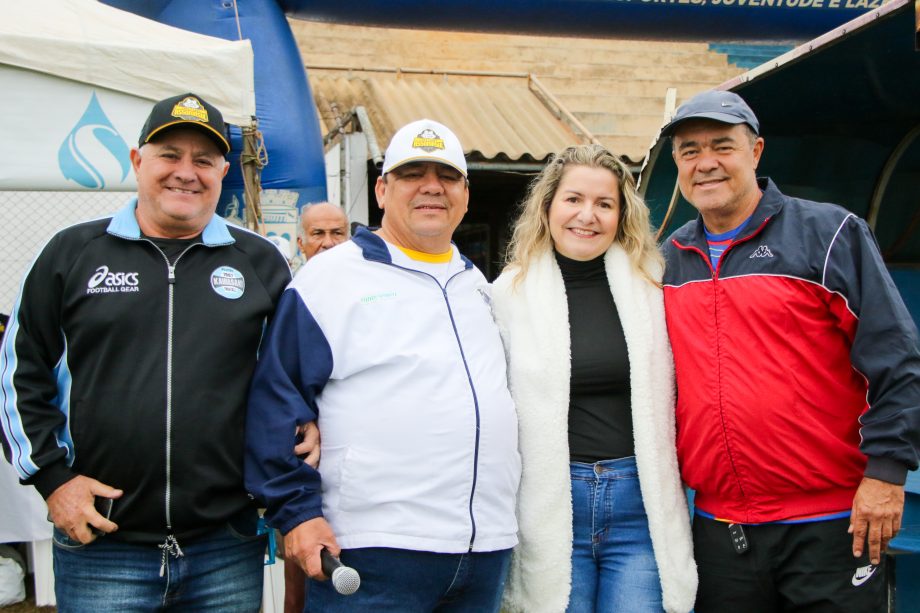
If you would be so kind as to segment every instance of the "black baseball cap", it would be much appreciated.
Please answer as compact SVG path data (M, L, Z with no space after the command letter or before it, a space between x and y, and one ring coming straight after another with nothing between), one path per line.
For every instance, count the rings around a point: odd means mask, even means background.
M751 109L741 97L731 91L713 90L708 90L697 95L684 102L677 110L672 120L661 129L662 136L671 136L678 124L691 119L708 119L723 123L735 125L745 123L751 127L755 134L759 134L759 121Z
M155 136L175 127L190 127L198 129L212 140L221 152L226 155L231 149L226 125L219 110L192 92L158 101L153 107L141 131L138 146L142 146L152 140Z

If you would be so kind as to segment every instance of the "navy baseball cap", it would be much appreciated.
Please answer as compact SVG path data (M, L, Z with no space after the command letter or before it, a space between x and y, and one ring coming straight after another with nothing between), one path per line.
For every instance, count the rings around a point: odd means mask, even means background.
M682 104L677 110L672 120L662 128L661 136L671 136L678 124L691 119L708 119L734 125L744 123L748 124L753 130L755 134L759 134L759 121L751 109L741 97L731 91L713 90L708 90L693 97Z
M176 127L190 127L199 130L212 140L225 156L231 149L227 128L219 110L192 92L158 101L153 107L141 131L138 146L140 147L149 142L160 133Z

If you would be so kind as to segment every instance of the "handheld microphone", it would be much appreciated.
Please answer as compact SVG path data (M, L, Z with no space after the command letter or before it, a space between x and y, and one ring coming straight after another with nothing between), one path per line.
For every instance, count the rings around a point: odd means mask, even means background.
M350 595L357 591L360 585L360 576L356 570L342 564L340 560L332 555L325 547L321 551L321 561L323 573L329 577L336 592L342 595Z

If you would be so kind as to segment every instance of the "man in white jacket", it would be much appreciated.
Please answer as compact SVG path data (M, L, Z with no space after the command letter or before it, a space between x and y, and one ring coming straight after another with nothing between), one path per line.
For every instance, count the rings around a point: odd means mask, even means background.
M246 481L251 492L266 503L268 521L285 535L285 547L312 579L324 579L319 554L324 547L361 573L362 585L356 595L337 595L327 582L313 581L308 605L309 611L434 611L448 605L451 611L498 611L511 548L517 543L514 505L520 474L516 417L506 381L505 360L499 333L491 314L488 284L482 274L450 242L467 209L469 194L466 163L459 140L448 128L429 119L406 125L393 136L375 192L384 216L379 231L360 229L351 240L302 269L283 297L262 350L250 397L247 434ZM294 427L317 418L322 435L321 473L298 460L292 453Z

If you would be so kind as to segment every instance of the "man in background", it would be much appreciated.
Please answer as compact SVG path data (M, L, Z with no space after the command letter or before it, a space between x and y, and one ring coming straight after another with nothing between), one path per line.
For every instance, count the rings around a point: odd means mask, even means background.
M301 252L306 260L349 239L348 219L344 211L339 206L326 202L307 204L301 211L297 242Z

